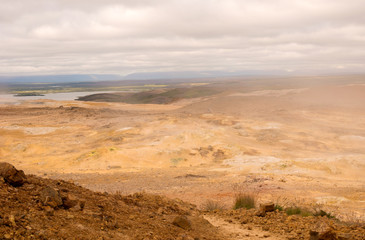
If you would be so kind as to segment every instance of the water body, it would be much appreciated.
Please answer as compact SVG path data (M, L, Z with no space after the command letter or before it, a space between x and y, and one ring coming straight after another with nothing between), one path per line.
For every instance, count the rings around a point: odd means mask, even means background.
M45 99L63 101L70 101L75 100L79 97L81 97L93 94L104 93L111 93L116 91L101 91L99 92L76 92L58 93L54 93L44 94L44 96L14 96L14 94L0 94L0 104L18 104L24 101L33 100Z

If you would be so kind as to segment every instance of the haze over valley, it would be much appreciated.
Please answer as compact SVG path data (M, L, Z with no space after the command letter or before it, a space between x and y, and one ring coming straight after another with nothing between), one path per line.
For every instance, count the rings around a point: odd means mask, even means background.
M196 1L135 0L131 1L92 1L41 0L34 2L18 0L3 2L0 7L0 195L0 239L155 239L168 240L312 239L365 239L365 74L364 69L365 33L364 2L356 0L262 1L238 1L234 0Z

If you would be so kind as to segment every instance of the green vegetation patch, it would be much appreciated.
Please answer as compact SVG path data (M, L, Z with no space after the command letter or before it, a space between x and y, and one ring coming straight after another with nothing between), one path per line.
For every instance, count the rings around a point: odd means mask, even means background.
M18 93L14 95L15 97L28 96L44 96L43 94L36 92L21 92L23 93Z
M250 209L255 208L256 202L256 198L254 194L246 193L240 193L236 195L235 200L234 206L233 209L241 209L239 208Z
M313 216L313 213L305 209L301 208L297 206L293 206L295 207L290 207L285 209L286 214L289 215L300 215L304 217L311 216Z

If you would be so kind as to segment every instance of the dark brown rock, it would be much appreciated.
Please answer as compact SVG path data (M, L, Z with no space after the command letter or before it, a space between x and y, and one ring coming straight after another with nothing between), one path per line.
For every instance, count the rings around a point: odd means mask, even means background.
M312 231L311 229L310 234L310 240L319 240L319 232L315 231Z
M337 240L337 235L332 229L328 229L328 230L320 234L319 235L319 240Z
M173 225L177 226L185 230L190 230L191 228L191 221L185 216L176 216L173 221Z
M329 229L325 231L320 233L321 232L313 231L311 229L310 234L310 240L334 240L338 239L337 236L337 234L331 229Z
M62 197L61 199L59 192L54 189L48 186L41 190L40 195L41 200L44 205L47 205L54 208L59 206L63 205Z
M83 211L85 204L86 201L84 200L78 200L76 205L70 208L69 209L69 210L74 212Z
M0 175L5 181L6 182L13 186L20 186L26 181L26 177L23 171L22 170L18 170L12 165L8 163L4 162L0 162Z
M79 204L79 200L73 195L69 193L68 193L66 197L62 197L63 203L63 207L67 209L73 208L74 207Z

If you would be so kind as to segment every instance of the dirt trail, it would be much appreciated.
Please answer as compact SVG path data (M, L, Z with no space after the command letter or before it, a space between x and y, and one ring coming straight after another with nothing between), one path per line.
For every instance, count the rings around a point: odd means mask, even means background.
M267 231L263 231L249 225L246 226L232 221L227 221L217 216L208 215L204 215L204 218L210 222L213 226L217 227L226 238L228 240L253 239L251 240L257 239L280 240L285 238L279 236L268 232Z

